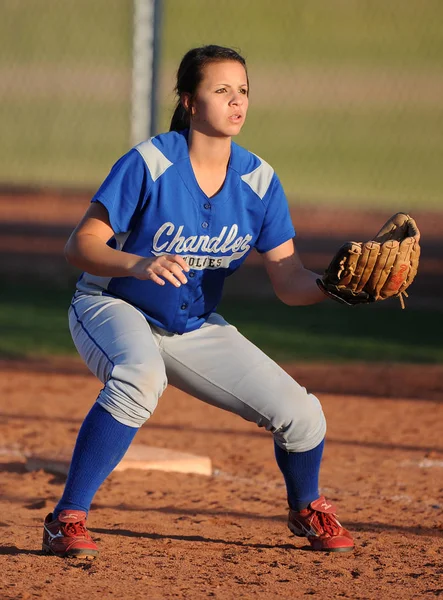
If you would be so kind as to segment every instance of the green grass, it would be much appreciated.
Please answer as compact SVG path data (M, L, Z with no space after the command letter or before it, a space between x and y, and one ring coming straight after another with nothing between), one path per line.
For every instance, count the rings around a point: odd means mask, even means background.
M225 0L221 3L216 0L163 0L162 52L166 60L175 62L188 49L197 44L216 43L237 47L251 60L271 64L314 64L405 65L419 67L440 64L443 41L441 22L443 18L443 6L440 0L390 0L290 0ZM93 63L116 65L129 64L131 53L132 0L31 0L3 0L0 37L3 41L0 64L57 64L72 60L89 65Z
M40 286L37 283L33 285L10 285L8 289L4 288L0 293L0 356L7 357L16 357L75 354L76 350L71 339L68 327L67 313L73 290L54 287Z
M317 306L293 308L284 305L275 300L252 300L226 298L218 311L247 337L277 361L335 362L350 361L425 363L443 363L443 349L441 342L443 335L443 327L440 313L407 309L403 311L396 306L391 308L380 308L376 306L348 308L326 303ZM16 357L55 355L77 355L68 331L67 316L72 290L38 285L11 285L0 294L0 357Z
M443 44L443 35L441 24L443 17L443 4L438 0L389 0L290 0L223 0L188 0L183 3L173 0L165 0L164 52L166 59L174 61L189 48L195 45L213 43L237 47L245 54L248 59L270 64L280 63L297 65L319 63L327 65L346 64L375 65L408 65L414 67L440 63Z
M45 66L74 65L83 65L88 69L91 65L110 66L124 66L130 64L132 47L131 42L132 30L131 0L61 0L2 0L2 18L0 22L0 45L2 50L0 54L0 66L23 65Z
M236 301L225 299L219 310L228 321L237 326L242 333L278 361L288 361L297 360L317 362L328 361L336 362L349 361L431 363L443 363L443 349L441 343L443 327L440 313L434 311L402 310L397 306L390 308L375 306L345 307L329 303L306 307L288 307L275 300L263 300L252 302L246 300Z
M251 113L238 142L260 155L273 165L280 177L289 197L328 202L339 200L341 204L370 201L372 206L377 205L404 206L406 210L443 205L443 171L441 167L443 156L443 137L440 126L443 122L443 109L435 109L421 112L407 111L398 114L382 109L365 110L351 114L345 110L329 112L323 111L320 115L317 111L299 110L294 114L288 109L279 111L273 116L271 125L265 117L265 110L256 110ZM254 133L262 122L261 139Z
M43 185L49 181L54 186L82 187L95 186L98 177L101 182L119 156L127 151L128 111L123 102L109 102L106 106L96 101L68 101L51 106L44 100L38 101L29 99L20 103L0 102L0 123L4 123L2 130L3 140L9 140L9 144L0 143L0 181ZM76 119L79 109L83 115L80 121ZM19 156L20 160L11 160L11 156ZM27 135L32 130L32 136Z
M164 0L161 42L161 70L164 82L160 97L160 131L168 127L173 101L174 72L184 52L197 44L216 43L237 47L247 58L251 75L251 103L248 121L238 141L270 162L280 175L289 199L330 203L358 202L363 206L378 204L392 208L443 210L443 111L441 104L443 73L443 3L438 0L291 0L223 0ZM3 84L0 102L0 184L97 187L117 158L129 148L132 0L4 0L0 25L0 73ZM329 99L329 84L339 83L339 99L332 93ZM73 91L69 85L71 72L75 85Z
M443 177L441 162L443 155L443 137L438 123L443 122L443 109L434 109L420 115L412 111L398 115L381 110L351 115L344 111L319 114L315 111L299 110L295 116L288 108L279 111L270 122L264 109L251 110L243 132L236 141L258 154L273 165L281 179L289 199L318 202L362 203L371 200L371 206L380 205L410 211L418 209L437 207L442 203ZM56 106L52 112L45 102L27 103L0 103L0 122L4 122L3 137L11 140L9 145L0 144L0 181L32 182L41 185L51 179L53 185L94 186L105 177L118 156L127 150L127 113L124 103L109 103L105 111L100 103L90 101L82 106L84 121L77 123L74 117L80 103L71 102ZM20 155L20 161L10 162L10 154ZM34 135L23 145L23 140L31 129ZM106 137L100 130L108 122ZM170 112L163 115L165 126ZM287 129L288 119L293 127ZM319 164L323 165L320 177Z
M443 208L443 138L441 134L443 122L443 108L430 108L419 113L413 110L405 110L397 114L387 109L374 108L351 113L343 109L327 111L281 108L270 119L268 110L255 107L250 110L244 129L235 141L262 157L274 167L281 180L290 201L333 203L401 209L406 211ZM161 118L165 129L170 119L170 111L165 111Z

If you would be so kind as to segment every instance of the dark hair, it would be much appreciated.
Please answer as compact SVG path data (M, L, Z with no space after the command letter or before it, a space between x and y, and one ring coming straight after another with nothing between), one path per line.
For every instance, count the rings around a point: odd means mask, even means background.
M216 45L208 45L191 49L184 55L177 72L177 81L175 89L178 96L178 100L170 124L170 131L180 131L190 126L190 116L180 100L183 93L188 93L193 98L203 77L203 69L206 65L214 62L231 61L236 61L243 65L246 71L246 61L239 53L232 49Z

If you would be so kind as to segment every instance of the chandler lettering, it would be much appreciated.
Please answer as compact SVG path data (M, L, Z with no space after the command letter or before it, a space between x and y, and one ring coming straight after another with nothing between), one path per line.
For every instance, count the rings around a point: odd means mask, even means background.
M226 253L235 253L240 251L244 255L250 248L249 242L252 240L252 235L238 236L238 224L233 224L228 232L228 227L223 227L219 235L211 238L206 235L185 237L182 235L184 227L182 224L176 229L173 223L167 222L160 226L153 238L153 249L154 253L178 254L188 252L195 253L200 251L214 254L219 252Z

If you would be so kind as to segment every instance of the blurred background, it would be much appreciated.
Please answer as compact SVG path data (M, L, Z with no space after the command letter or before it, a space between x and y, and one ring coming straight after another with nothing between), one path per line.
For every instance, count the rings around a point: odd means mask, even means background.
M275 166L290 197L305 202L357 201L372 206L437 209L441 205L443 184L443 4L438 0L228 0L162 0L161 6L160 41L159 115L156 132L167 130L174 102L175 73L182 55L192 46L213 43L235 47L247 58L251 82L251 104L248 122L238 141ZM94 188L103 180L114 161L132 145L130 130L134 18L133 0L2 0L0 28L0 131L0 183L7 185Z
M193 46L213 43L236 48L247 60L251 85L249 117L237 141L272 164L285 186L299 240L298 246L307 267L322 271L340 243L348 239L369 239L392 213L400 210L415 215L423 235L423 262L405 312L391 300L366 310L364 320L368 336L398 319L398 330L412 330L430 352L410 348L403 358L405 339L400 340L387 359L443 362L442 337L443 267L443 3L439 0L183 0L159 0L155 36L158 43L157 111L152 128L157 133L168 129L174 105L175 72L184 53ZM0 300L3 355L24 355L45 347L44 339L60 314L60 328L65 336L65 309L77 274L64 263L62 247L114 162L136 142L133 129L134 103L134 34L137 28L137 0L2 0L0 24L0 270L2 274ZM263 329L263 316L251 324L251 302L276 320L277 309L257 256L251 256L241 275L228 282L226 308L228 315L242 314L247 328ZM302 309L307 338L314 339L321 319L347 331L348 354L352 356L357 342L349 332L361 336L362 315L326 305ZM285 312L277 348L291 318L296 329L301 318ZM301 358L317 357L322 343L306 356L304 341L299 348ZM30 339L22 337L34 324L41 323ZM61 351L72 352L71 341L61 341ZM369 345L368 360L377 359ZM287 342L291 352L296 340Z

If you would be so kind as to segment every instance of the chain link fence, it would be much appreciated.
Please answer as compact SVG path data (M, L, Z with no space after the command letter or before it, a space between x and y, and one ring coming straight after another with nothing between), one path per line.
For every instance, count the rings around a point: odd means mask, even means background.
M175 72L182 56L191 47L212 42L237 48L247 59L251 83L250 112L243 131L237 141L270 162L280 176L291 201L341 203L360 201L361 206L443 209L443 27L443 4L438 0L188 0L163 0L162 10L158 132L167 129L175 99L173 93ZM103 180L115 160L130 147L130 136L133 0L3 0L0 27L0 186L93 189Z
M0 144L0 181L4 185L85 187L96 183L104 172L104 165L113 160L115 154L125 149L129 119L131 47L131 0L62 0L3 0L0 27L0 126L2 133Z

